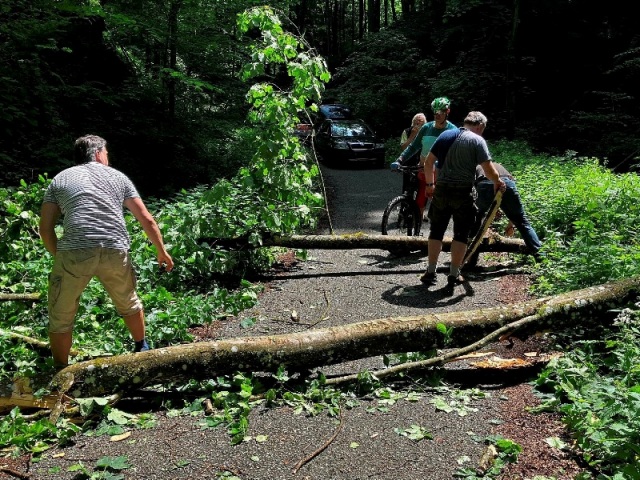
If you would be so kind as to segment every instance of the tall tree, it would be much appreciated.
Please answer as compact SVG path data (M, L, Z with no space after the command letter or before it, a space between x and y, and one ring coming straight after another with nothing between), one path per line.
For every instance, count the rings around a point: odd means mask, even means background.
M381 13L381 5L380 0L367 0L367 8L368 28L368 32L374 33L380 31Z

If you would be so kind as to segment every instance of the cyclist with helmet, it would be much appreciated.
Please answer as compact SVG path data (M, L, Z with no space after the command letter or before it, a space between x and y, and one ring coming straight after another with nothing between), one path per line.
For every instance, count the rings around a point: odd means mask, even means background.
M407 165L409 160L420 151L420 157L419 164L423 165L432 145L441 133L447 130L457 129L457 127L447 119L450 109L450 100L446 97L438 97L432 101L431 108L435 116L435 120L424 124L409 146L402 152L396 161L390 166L397 169L397 165ZM425 178L423 172L420 172L418 176L420 184L416 201L422 212L426 204L427 198L425 190L426 186Z

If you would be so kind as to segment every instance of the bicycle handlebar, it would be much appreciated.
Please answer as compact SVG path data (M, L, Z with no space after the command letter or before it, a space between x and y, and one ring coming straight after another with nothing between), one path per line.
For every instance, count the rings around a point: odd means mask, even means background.
M408 173L421 171L424 168L418 165L412 166L405 166L399 165L398 168L391 170L393 172L408 172Z

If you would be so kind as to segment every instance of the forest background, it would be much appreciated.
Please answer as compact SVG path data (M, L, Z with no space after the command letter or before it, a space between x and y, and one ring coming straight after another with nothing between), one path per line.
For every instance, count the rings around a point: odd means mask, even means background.
M396 140L415 112L426 111L433 97L445 95L452 99L451 120L458 125L469 110L482 110L489 118L488 139L524 139L536 151L558 154L568 150L599 158L613 168L626 171L637 162L640 139L634 124L640 107L640 38L634 17L623 8L608 8L582 0L544 0L533 3L519 0L327 0L323 1L289 0L271 2L200 0L73 1L61 0L1 0L0 5L0 186L16 186L19 180L34 181L42 173L53 174L70 165L72 140L91 131L108 139L113 164L130 176L144 195L161 195L233 175L250 157L254 134L247 118L246 85L238 78L252 38L236 36L236 14L255 5L268 3L286 20L284 27L303 37L315 52L325 58L333 77L322 100L346 102L384 138ZM280 70L266 68L264 78L286 90L291 79Z
M265 9L237 16L258 2L198 0L128 1L0 0L0 237L0 292L43 295L51 262L37 236L38 209L49 177L71 164L73 139L90 132L108 139L111 162L135 181L156 217L180 269L159 277L148 242L131 217L132 251L147 312L149 339L155 348L192 341L191 327L230 317L255 304L261 287L246 280L251 272L269 267L275 256L268 248L233 253L201 242L200 236L233 237L245 235L257 246L262 233L311 231L324 204L317 182L318 169L291 134L299 111L320 100L346 102L396 148L399 134L416 111L427 111L432 97L445 95L453 99L451 120L458 125L469 110L479 109L489 116L487 135L495 158L515 171L533 223L544 241L543 261L534 265L536 293L552 294L637 275L640 270L640 246L638 242L640 181L635 173L640 143L635 127L640 71L640 39L633 17L623 9L608 10L583 1L497 2L336 0L271 2L283 26ZM639 369L633 368L640 351L640 331L622 311L623 326L596 344L606 353L596 358L594 344L586 342L584 359L574 343L575 356L539 380L562 399L578 400L561 405L589 463L611 474L627 469L640 474L637 446L640 441ZM22 343L20 335L47 339L46 305L37 301L0 304L0 382L9 384L16 375L33 376L52 366L45 343L44 354ZM74 341L82 359L128 352L128 337L99 285L91 283L81 301ZM16 409L0 421L0 448L11 444L17 452L45 450L53 439L64 441L79 430L70 422L26 421ZM244 438L248 409L229 409L240 413L224 422L236 439ZM286 30L306 38L306 50ZM249 329L257 320L248 317L241 325ZM613 391L615 408L607 408Z

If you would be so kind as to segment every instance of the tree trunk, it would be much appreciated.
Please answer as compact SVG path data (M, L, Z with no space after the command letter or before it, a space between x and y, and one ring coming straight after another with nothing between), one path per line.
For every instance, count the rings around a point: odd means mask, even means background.
M454 348L467 345L508 324L526 317L536 317L518 330L520 336L544 329L563 330L579 326L584 329L591 323L603 324L612 310L637 299L640 288L640 276L611 283L513 305L472 311L429 314L420 316L380 319L322 329L313 329L292 334L236 338L167 347L140 353L92 360L71 365L57 374L52 381L54 386L71 384L70 394L76 397L98 395L178 380L212 378L240 371L250 372L275 371L281 364L291 371L299 371L384 354L424 350L428 348ZM437 326L444 325L452 331L447 342Z
M41 295L38 293L26 293L20 294L0 293L0 301L38 301L41 299Z
M518 64L516 45L518 28L520 21L520 0L514 0L513 6L512 27L507 47L506 76L506 108L507 124L508 128L507 133L508 138L513 138L517 127L516 108L516 86L515 69Z
M292 248L315 249L380 249L393 251L399 249L428 250L428 237L407 237L380 235L371 235L359 233L341 235L274 235L263 237L261 245L253 246L248 242L248 237L242 237L234 239L214 238L203 238L199 240L210 244L231 249L254 248L265 246L278 246ZM509 238L494 233L484 238L477 251L482 252L504 252L525 254L529 251L522 240ZM443 240L443 251L450 251L452 239L446 236Z
M179 12L182 6L182 0L175 0L171 2L168 23L167 47L168 61L168 67L172 73L176 70L177 66L178 25ZM170 76L166 81L167 94L168 98L168 104L167 106L169 122L173 125L175 118L176 96L176 77Z
M379 32L380 28L381 9L380 0L367 0L368 7L367 9L368 27L367 31L371 33Z

